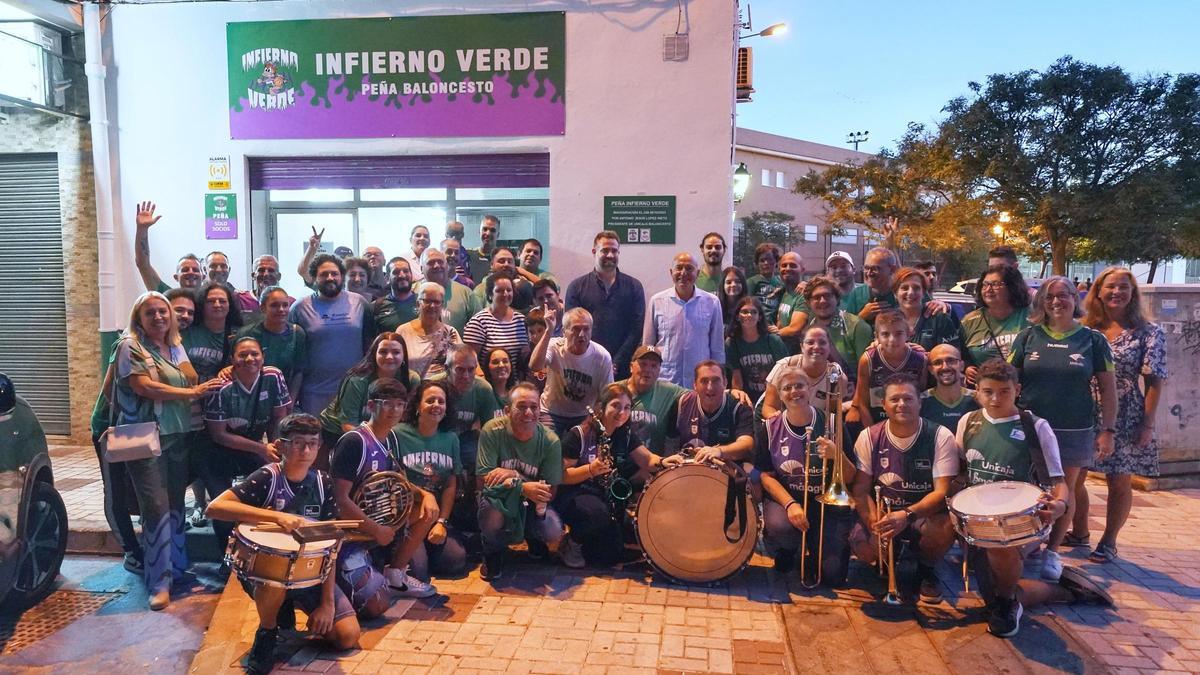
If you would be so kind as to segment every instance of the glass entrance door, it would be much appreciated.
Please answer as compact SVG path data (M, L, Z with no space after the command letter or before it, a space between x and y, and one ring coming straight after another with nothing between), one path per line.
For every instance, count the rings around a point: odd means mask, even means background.
M293 298L300 299L312 293L295 272L303 257L314 230L319 233L324 231L320 253L334 253L340 246L358 252L356 214L354 209L335 209L315 210L278 210L274 212L274 226L276 249L282 276L281 284Z

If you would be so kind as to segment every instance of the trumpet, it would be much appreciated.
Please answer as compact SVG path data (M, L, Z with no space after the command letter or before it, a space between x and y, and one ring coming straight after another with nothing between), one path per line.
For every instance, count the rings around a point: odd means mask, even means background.
M822 459L821 468L822 494L816 498L821 503L820 512L821 521L818 536L817 584L821 582L825 520L825 509L826 505L842 508L854 507L854 502L845 483L844 470L841 457L836 456L832 460L826 458ZM826 378L829 384L828 394L826 400L826 435L834 444L835 452L840 452L843 444L842 411L842 386L840 370L831 362L827 369ZM832 473L828 466L828 461L833 461ZM830 479L828 486L824 486L827 475ZM807 493L805 513L807 517Z
M895 569L894 540L890 539L885 543L882 535L877 533L877 542L878 548L877 559L881 575L884 567L883 549L887 549L887 592L884 598L885 603L891 605L901 605L902 601L898 593ZM875 493L877 510L886 516L891 512L890 504L881 499L881 486L875 485Z

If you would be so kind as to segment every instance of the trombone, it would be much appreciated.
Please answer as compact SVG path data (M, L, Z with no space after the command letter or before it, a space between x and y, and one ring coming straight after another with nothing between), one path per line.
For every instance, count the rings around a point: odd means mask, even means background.
M833 459L827 458L822 459L821 471L822 493L816 499L821 503L820 512L821 522L818 535L817 576L817 584L821 582L825 520L825 509L826 505L842 508L850 508L855 505L845 482L843 460L840 454L843 446L842 403L842 390L841 373L835 364L830 363L827 369L826 379L829 385L826 401L826 435L833 442L836 454ZM833 464L832 472L827 465L831 460ZM826 477L829 477L829 485L825 485ZM806 518L807 516L807 492L806 494Z
M887 548L887 592L884 598L884 602L889 605L901 605L902 601L898 593L895 569L894 544L894 538L889 539L885 544L884 539L881 534L877 533L877 559L880 573L882 576L884 564L883 549ZM890 514L891 510L890 504L881 499L881 486L875 485L875 492L877 513L881 513L885 516Z

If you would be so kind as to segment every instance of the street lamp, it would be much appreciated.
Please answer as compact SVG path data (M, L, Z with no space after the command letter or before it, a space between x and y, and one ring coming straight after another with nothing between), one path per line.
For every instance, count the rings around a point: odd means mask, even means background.
M1006 225L1011 222L1011 217L1008 211L1003 211L998 216L998 222L993 226L992 231L1001 245L1005 244L1006 232Z
M735 203L742 201L748 189L750 183L751 175L744 162L739 164L733 173L733 197Z
M788 28L786 22L780 22L771 25L761 31L754 33L749 33L739 36L739 40L748 39L754 37L768 37L785 34ZM744 26L748 28L749 26Z

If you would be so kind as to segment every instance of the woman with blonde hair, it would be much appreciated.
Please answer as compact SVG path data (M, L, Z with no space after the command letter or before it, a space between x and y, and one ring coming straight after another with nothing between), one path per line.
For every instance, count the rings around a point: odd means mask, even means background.
M1105 473L1108 490L1105 530L1090 557L1093 562L1106 563L1117 557L1116 539L1130 512L1132 501L1131 474L1158 476L1158 449L1153 435L1155 415L1167 374L1164 332L1146 317L1137 283L1130 269L1114 266L1106 269L1096 278L1083 302L1085 313L1083 324L1104 334L1111 348L1115 369L1118 406L1115 427L1114 449L1111 455L1098 460L1092 469ZM1065 541L1068 545L1088 545L1088 494L1082 487L1076 493L1077 506L1072 529ZM1137 386L1140 377L1143 387Z
M184 495L188 477L188 441L191 424L190 403L219 389L223 382L215 378L200 384L183 347L172 308L165 296L156 292L147 292L138 297L133 306L128 327L114 346L111 369L105 383L114 393L110 418L114 425L157 422L161 456L125 462L125 467L131 479L141 513L144 573L151 609L161 610L169 604L172 581L182 577L188 565L183 530Z

